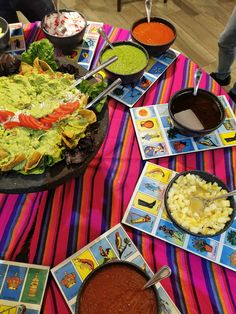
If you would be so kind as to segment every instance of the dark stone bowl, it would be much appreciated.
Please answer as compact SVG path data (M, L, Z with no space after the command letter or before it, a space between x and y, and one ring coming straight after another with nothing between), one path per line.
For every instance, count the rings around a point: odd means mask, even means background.
M180 176L185 176L188 174L198 175L201 178L208 182L214 183L215 182L221 187L229 192L229 188L225 185L226 184L214 175L211 174L205 171L195 170L188 170L190 171L186 171L176 174L176 175L169 183L165 191L164 198L164 202L167 213L170 219L176 227L183 231L184 232L189 234L193 236L208 238L216 236L223 233L224 232L228 229L233 222L235 217L236 211L236 204L233 196L226 198L230 201L230 205L233 210L232 214L230 216L230 220L225 224L224 228L212 235L206 235L199 233L194 233L185 228L174 219L172 215L167 201L168 197L168 194L172 186Z
M61 49L64 55L65 54L70 54L74 48L75 48L82 42L87 25L87 21L83 14L79 12L78 12L83 18L85 21L85 25L83 29L79 32L75 33L74 35L65 37L61 37L49 34L50 33L46 30L44 25L45 17L43 19L41 23L41 27L46 37L55 47ZM62 12L75 12L74 10L68 9L63 9L59 11ZM54 13L56 12L53 12L48 15Z
M10 31L9 26L7 22L4 18L0 17L0 27L2 28L2 32L3 34L0 38L0 51L2 51L8 46L10 39Z
M88 275L81 285L77 295L75 314L80 314L79 307L80 300L83 290L88 283L92 280L94 275L99 272L103 271L104 268L107 268L111 266L118 265L122 265L127 266L133 269L143 276L148 282L150 278L145 271L135 264L131 262L120 260L116 260L114 261L108 262L97 267ZM157 300L157 313L155 314L160 314L160 310L161 306L160 298L158 292L158 291L155 285L152 286L147 289L151 289L155 292Z
M174 34L174 39L167 43L168 44L158 45L152 45L146 44L135 38L133 34L133 29L138 25L147 22L147 18L144 18L140 19L133 23L132 27L131 28L131 35L133 40L137 42L141 45L148 51L149 55L156 57L160 55L170 48L170 47L174 42L176 38L177 34L176 29L174 25L168 21L162 18L156 17L151 17L150 20L150 22L157 22L165 24L167 26L173 30Z
M169 115L170 115L173 126L176 128L177 132L190 137L200 138L212 132L220 127L223 123L225 119L225 111L223 106L218 97L212 93L208 91L202 89L198 89L197 95L194 97L203 96L207 101L207 99L212 100L217 106L219 111L220 117L220 119L217 124L213 127L209 129L195 130L188 127L180 123L175 119L173 111L173 107L175 106L175 102L181 97L187 97L191 95L192 97L193 93L193 88L187 88L181 90L174 94L172 98L170 100L168 106ZM209 110L209 113L213 114L214 113Z
M118 74L109 70L106 67L104 70L109 81L114 81L118 78L121 78L123 86L124 85L131 84L136 82L142 77L147 66L149 61L149 56L147 52L143 47L136 43L129 41L120 41L118 42L113 42L112 45L115 46L124 45L128 45L133 46L143 51L146 56L147 60L146 65L140 70L135 73L122 75L123 74ZM102 50L99 58L101 63L102 56L104 52L108 49L112 49L108 46L105 46Z

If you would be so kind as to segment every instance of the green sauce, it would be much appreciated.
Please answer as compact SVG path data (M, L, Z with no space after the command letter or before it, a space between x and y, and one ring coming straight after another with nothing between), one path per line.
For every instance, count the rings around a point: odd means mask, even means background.
M135 73L140 71L146 66L147 62L147 58L144 52L140 49L136 47L129 45L117 45L119 46L114 46L114 49L107 49L102 55L102 62L103 62L115 55L119 58L115 62L106 68L109 70L117 74L126 75Z

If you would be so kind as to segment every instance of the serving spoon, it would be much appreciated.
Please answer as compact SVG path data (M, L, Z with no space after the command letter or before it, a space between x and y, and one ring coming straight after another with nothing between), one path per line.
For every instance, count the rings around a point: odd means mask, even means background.
M168 278L171 274L172 271L171 270L169 266L165 265L166 266L162 266L152 277L143 287L143 289L149 288L151 286L157 283L163 279Z
M110 48L114 50L114 47L110 41L106 34L102 28L100 28L99 27L98 32L103 38L110 47Z
M149 24L150 22L151 13L152 5L152 0L145 0L145 10L146 8L147 20Z
M87 109L91 108L94 104L104 97L106 96L115 89L122 83L122 80L119 78L118 78L102 92L95 98L90 102L86 105L86 109Z
M198 212L200 210L202 210L206 207L210 205L209 204L216 200L229 197L230 196L236 195L236 190L232 190L234 191L217 196L210 198L205 198L198 196L193 196L190 201L190 206L197 208Z
M197 68L194 74L194 90L193 95L196 96L197 94L197 93L199 86L202 75L202 70L199 68Z
M59 7L59 0L55 0L53 1L55 9L57 13L59 21L60 21L60 17L61 13ZM63 34L66 32L67 28L63 25L58 25L57 28L57 30Z

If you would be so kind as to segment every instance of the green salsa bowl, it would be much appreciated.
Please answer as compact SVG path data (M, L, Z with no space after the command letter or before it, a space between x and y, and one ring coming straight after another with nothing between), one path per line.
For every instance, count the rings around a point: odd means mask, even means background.
M115 55L118 56L118 60L112 64L105 68L105 72L108 79L112 81L116 80L117 78L121 78L123 85L131 84L137 82L142 76L146 67L147 67L149 60L149 56L146 50L140 45L133 42L127 41L120 41L112 43L115 49L111 49L108 45L103 49L100 54L100 62L103 62Z

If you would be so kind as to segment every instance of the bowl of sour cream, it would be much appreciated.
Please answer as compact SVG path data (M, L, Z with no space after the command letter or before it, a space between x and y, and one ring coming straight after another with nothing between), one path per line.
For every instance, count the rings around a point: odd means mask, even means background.
M41 23L41 27L45 35L52 43L55 47L61 49L64 54L69 54L77 46L82 42L84 34L86 29L87 23L86 19L84 15L76 11L68 9L63 9L58 12L55 11L49 14L44 17Z

